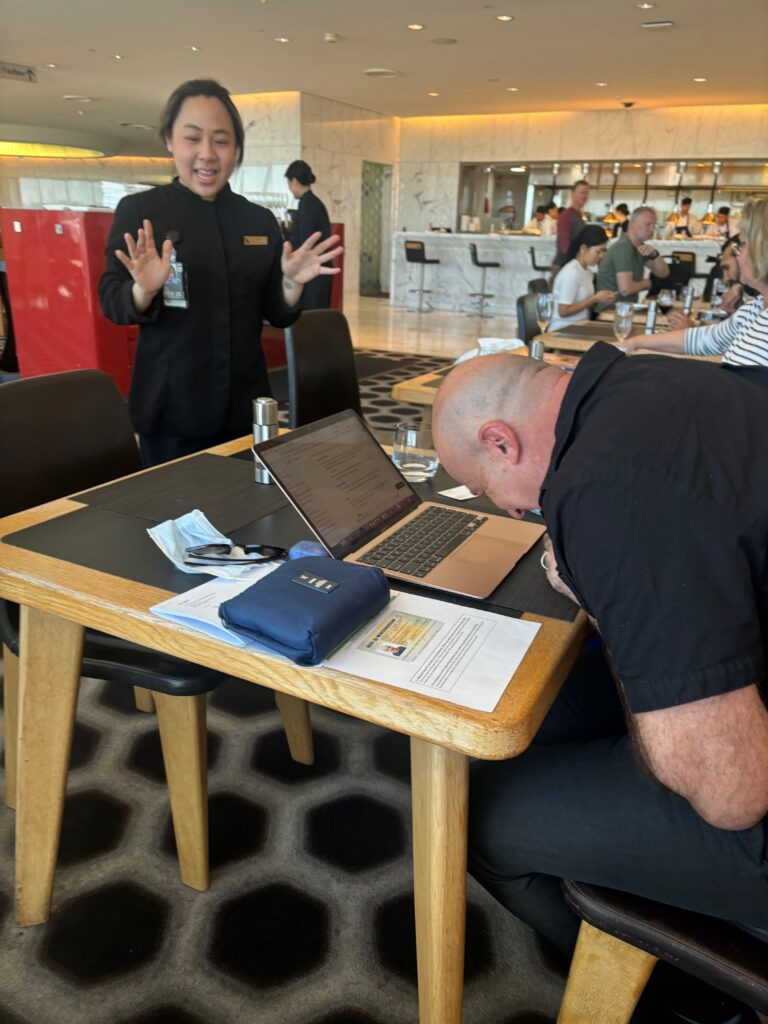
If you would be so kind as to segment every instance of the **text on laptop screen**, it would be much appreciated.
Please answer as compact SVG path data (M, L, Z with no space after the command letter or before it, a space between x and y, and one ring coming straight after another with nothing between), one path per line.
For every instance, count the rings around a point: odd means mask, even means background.
M363 544L368 534L374 536L405 511L419 504L418 498L356 416L351 414L322 422L291 434L270 445L264 453L265 461L301 513L335 557L343 557Z

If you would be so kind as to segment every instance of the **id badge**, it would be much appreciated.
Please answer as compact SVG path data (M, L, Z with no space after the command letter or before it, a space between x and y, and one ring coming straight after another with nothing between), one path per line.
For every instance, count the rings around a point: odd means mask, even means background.
M185 309L189 308L186 283L186 276L184 265L178 262L174 253L171 260L171 273L163 288L164 306Z

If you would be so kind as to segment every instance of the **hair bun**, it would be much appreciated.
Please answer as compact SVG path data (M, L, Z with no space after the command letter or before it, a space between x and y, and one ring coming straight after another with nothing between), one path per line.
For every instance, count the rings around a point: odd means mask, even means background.
M310 172L308 176L309 178L309 184L313 184L316 180L316 176L312 173Z

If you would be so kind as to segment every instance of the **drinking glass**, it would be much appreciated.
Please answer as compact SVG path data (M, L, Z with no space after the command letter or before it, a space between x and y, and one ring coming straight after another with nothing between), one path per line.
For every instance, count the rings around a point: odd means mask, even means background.
M536 316L540 334L546 333L552 318L553 312L553 297L551 293L537 293L536 298Z
M619 302L615 304L613 320L613 332L618 343L623 343L629 336L632 330L633 324L633 316L634 308L633 303L627 302Z
M434 447L431 428L416 422L404 422L397 424L391 458L394 464L406 480L413 482L423 482L434 477L439 463L439 459Z
M658 295L658 306L663 315L667 315L672 309L674 305L674 295L672 291L668 289L662 289Z

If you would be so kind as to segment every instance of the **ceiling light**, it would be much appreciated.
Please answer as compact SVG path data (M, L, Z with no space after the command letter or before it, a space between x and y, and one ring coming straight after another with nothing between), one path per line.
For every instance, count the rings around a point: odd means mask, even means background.
M199 47L195 45L189 45L187 48L193 52L199 52Z
M427 93L428 96L433 97L437 97L440 95L439 92L432 91Z
M324 35L324 42L331 44L338 42L340 40L340 36L334 32L325 32Z
M639 9L646 10L654 8L656 4L648 0L644 0L644 2L637 3L636 5Z
M411 23L407 25L408 30L417 31L423 30L426 26L420 23Z
M703 83L707 82L707 78L703 77L696 77L692 80L696 83Z
M642 23L642 27L648 29L656 29L672 27L675 23L671 20L659 20L657 21L651 21Z
M21 142L0 140L0 156L47 158L77 158L100 157L105 155L103 151L76 147L51 144Z
M528 168L524 165L514 165L509 168L510 172L515 173L525 173Z
M124 56L119 54L113 54L113 58L117 60L121 60L124 59Z
M88 103L93 102L93 99L89 97L81 96L77 94L62 94L62 99L69 101L76 101L80 103Z
M507 89L507 91L514 92L518 92L520 88L516 87L506 87Z
M364 74L369 77L376 78L394 78L399 76L399 73L391 69L383 68L369 68L364 71Z
M290 39L287 37L275 37L274 40L275 41L279 43L290 43Z
M608 83L604 82L600 81L602 82L597 82L594 84L598 87L607 87Z
M59 67L60 66L54 63L49 63L44 66L50 69L55 69Z
M502 22L510 22L514 20L512 16L506 14L496 15L496 20Z

